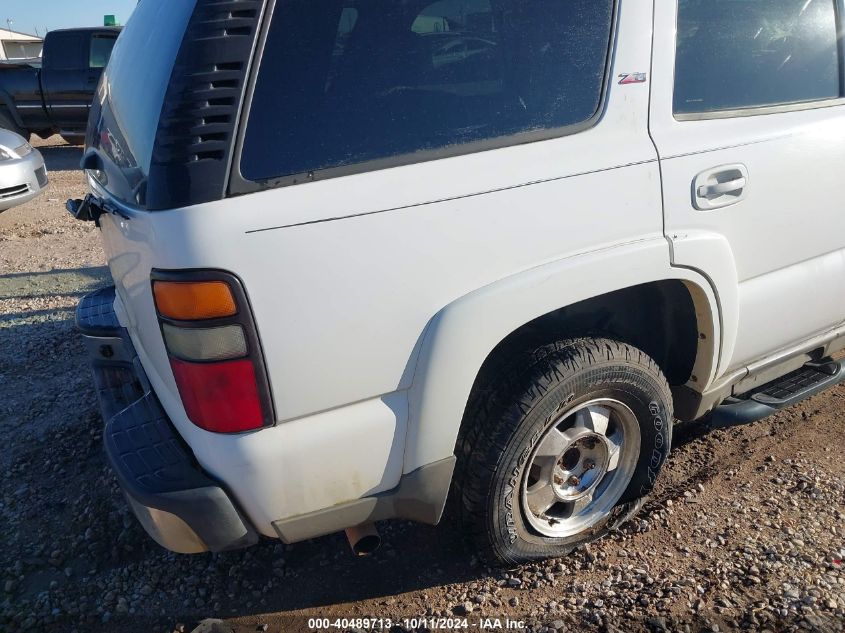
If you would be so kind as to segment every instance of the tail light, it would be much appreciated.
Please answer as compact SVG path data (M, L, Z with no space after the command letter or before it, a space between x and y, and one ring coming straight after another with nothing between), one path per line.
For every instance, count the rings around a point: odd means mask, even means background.
M273 414L269 388L261 350L251 312L241 282L229 273L214 271L153 271L152 290L163 338L179 393L189 419L197 426L213 432L234 433L258 429L273 424Z

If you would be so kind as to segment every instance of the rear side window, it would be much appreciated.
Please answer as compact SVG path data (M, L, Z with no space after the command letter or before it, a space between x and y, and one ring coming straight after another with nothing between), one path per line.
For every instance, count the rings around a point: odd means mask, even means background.
M413 153L435 150L455 154L483 148L479 143L525 133L562 128L589 121L599 109L609 48L613 8L613 0L340 0L280 0L276 5L257 78L242 151L241 174L249 180L264 180L402 156L405 162L427 158Z
M87 55L86 46L88 38L84 33L76 32L57 32L47 35L44 51L44 64L46 68L57 70L81 70L87 68Z
M675 114L700 113L798 103L838 98L841 93L835 0L679 0L678 11L674 104Z
M108 62L113 48L117 38L112 36L94 35L91 40L89 55L89 68L104 68Z

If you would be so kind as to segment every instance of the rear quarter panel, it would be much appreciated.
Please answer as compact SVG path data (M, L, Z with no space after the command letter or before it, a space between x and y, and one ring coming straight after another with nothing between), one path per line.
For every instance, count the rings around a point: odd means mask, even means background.
M613 80L598 125L581 133L546 141L278 189L177 210L150 213L124 208L127 219L109 215L102 223L110 265L124 309L120 310L163 404L205 468L227 483L263 532L270 533L269 521L308 512L394 487L403 472L452 453L449 437L407 462L405 436L420 421L408 398L427 329L439 313L458 299L501 280L556 262L641 242L651 243L668 269L668 246L663 238L659 168L647 128L648 84L617 85ZM182 409L155 318L149 276L151 269L217 268L231 271L242 279L252 307L266 359L278 423L274 428L236 436L217 436L192 426ZM620 27L610 77L650 68L651 13L638 4L621 3ZM463 402L453 406L441 421L448 435L456 432L463 412ZM612 285L613 268L605 268L595 285ZM482 358L454 358L454 363L481 366ZM473 326L483 330L488 316L480 312ZM414 436L441 431L415 429ZM568 297L562 292L557 307L566 305Z

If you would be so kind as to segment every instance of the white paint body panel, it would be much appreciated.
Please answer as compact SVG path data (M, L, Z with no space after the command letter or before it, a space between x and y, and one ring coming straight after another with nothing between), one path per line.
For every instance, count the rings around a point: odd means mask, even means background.
M717 284L723 309L725 342L721 371L733 370L830 329L845 320L845 219L841 197L841 173L836 166L845 163L845 105L729 118L678 122L672 115L676 8L675 0L657 0L656 7L650 128L661 158L667 235L673 242L674 264L692 267L712 276L724 276ZM744 199L734 205L707 211L694 209L691 184L698 174L719 166L739 163L748 168L748 182ZM729 263L724 246L729 248L735 274L735 287L729 282L730 272L721 272Z
M648 131L648 84L619 86L611 79L605 109L594 128L562 138L284 188L179 210L148 213L124 209L129 219L111 216L102 221L109 262L124 309L120 310L152 383L168 413L204 468L224 482L261 532L273 535L270 521L294 516L395 487L402 474L451 455L468 393L477 370L495 344L521 323L595 293L670 275L668 244L663 237L659 167ZM191 425L182 408L155 318L149 279L150 269L217 268L239 275L251 302L268 369L278 422L276 427L236 436L214 435ZM612 76L649 68L652 15L636 3L622 3ZM497 314L477 312L462 340L461 358L443 359L440 346L468 324L465 309L482 289L495 287L496 299L483 299ZM522 275L534 290L524 304L500 289L519 289ZM417 360L427 344L426 365L439 375L422 375ZM439 337L425 339L434 322ZM439 399L436 391L442 383L450 388Z

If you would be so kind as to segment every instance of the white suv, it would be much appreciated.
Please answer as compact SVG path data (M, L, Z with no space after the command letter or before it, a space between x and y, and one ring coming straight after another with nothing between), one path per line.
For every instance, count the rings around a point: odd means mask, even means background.
M92 194L67 206L77 217L99 222L115 286L83 299L77 318L89 347L104 415L106 452L137 516L157 542L181 553L249 546L261 535L289 543L345 529L359 553L377 545L373 522L394 517L437 524L450 492L464 530L485 559L508 564L560 554L611 530L638 509L666 460L675 419L694 420L709 412L724 422L754 420L842 380L844 364L829 357L845 346L845 217L841 195L845 132L840 1L798 0L403 0L196 0L167 3L142 0L117 44L93 105L84 160Z

